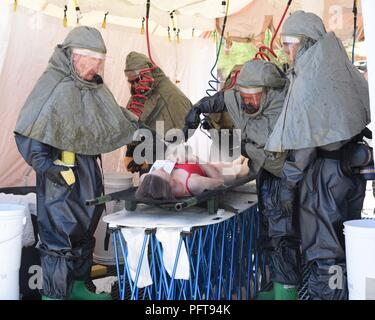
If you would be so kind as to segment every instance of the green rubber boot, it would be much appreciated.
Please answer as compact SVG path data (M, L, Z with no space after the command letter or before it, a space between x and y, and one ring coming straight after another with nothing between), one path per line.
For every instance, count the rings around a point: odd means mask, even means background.
M297 289L297 287L292 285L285 285L280 283L274 282L274 286L273 287L275 296L275 300L297 300L298 296Z
M256 300L275 300L275 290L273 284L272 286L268 285L263 291L259 291L255 299Z
M72 292L69 298L69 300L112 300L112 298L110 294L105 293L97 294L90 291L87 288L84 281L80 280L76 280L75 282L74 280Z
M275 296L274 287L271 288L273 289L266 291L262 291L258 292L257 297L256 295L256 300L275 300Z
M43 295L42 294L41 300L63 300L61 299L53 298Z

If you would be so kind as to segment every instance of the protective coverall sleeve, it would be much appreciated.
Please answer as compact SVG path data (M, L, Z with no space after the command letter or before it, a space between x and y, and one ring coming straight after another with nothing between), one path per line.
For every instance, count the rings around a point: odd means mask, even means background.
M36 140L17 134L16 133L15 137L18 149L25 161L39 174L44 174L53 164L52 153L52 149L51 147Z
M205 97L195 104L193 108L197 108L199 109L201 113L222 113L227 111L227 109L224 100L224 91L221 91L210 97Z
M297 187L299 182L303 179L307 169L310 164L316 157L316 148L306 148L306 149L290 151L286 161L283 167L282 176L282 180L280 192L280 200L282 208L286 214L291 216L293 214L294 206L296 205L296 201Z
M224 93L225 92L221 91L210 97L206 97L197 102L193 107L188 113L185 118L185 125L183 129L184 134L186 139L188 138L188 129L195 129L199 127L200 121L200 114L205 113L222 113L227 111L224 100Z

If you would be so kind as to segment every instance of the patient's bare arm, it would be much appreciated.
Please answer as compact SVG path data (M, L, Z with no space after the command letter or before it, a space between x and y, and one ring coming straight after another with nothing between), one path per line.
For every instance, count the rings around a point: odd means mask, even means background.
M204 170L208 177L213 178L224 180L224 184L232 184L237 179L248 175L249 171L248 167L246 163L241 164L233 162L234 163L219 163L201 164L201 166Z
M222 179L218 179L200 176L198 175L192 175L190 179L189 180L189 188L191 192L194 196L198 195L202 193L206 190L213 190L219 187L224 185L224 180Z

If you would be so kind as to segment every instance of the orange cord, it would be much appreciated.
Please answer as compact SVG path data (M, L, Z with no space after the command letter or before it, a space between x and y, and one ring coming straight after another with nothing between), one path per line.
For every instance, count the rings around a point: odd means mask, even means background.
M229 90L233 88L235 85L237 81L237 78L240 72L240 68L239 70L236 70L231 78L231 81L229 85L225 90Z
M132 112L139 118L140 118L144 111L145 102L148 98L144 95L151 89L151 85L156 80L150 75L146 74L151 73L158 68L152 59L150 45L148 24L149 18L150 4L150 0L148 0L146 4L146 39L148 54L150 60L152 64L152 67L140 70L139 79L140 77L139 84L135 90L137 93L131 96L131 100L127 108Z
M271 61L271 59L269 55L270 54L275 58L277 58L277 56L273 49L273 44L275 40L281 26L290 7L293 0L289 0L286 8L275 32L275 33L272 38L270 45L270 47L264 45L260 47L253 60L264 60ZM269 52L267 54L266 50L267 51Z

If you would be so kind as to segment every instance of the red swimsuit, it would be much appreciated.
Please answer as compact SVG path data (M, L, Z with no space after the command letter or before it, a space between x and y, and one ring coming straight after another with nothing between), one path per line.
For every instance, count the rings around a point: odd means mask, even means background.
M192 195L193 195L189 188L188 183L189 180L191 176L191 174L197 174L204 177L207 177L207 175L199 164L190 164L187 163L183 164L176 164L174 168L175 169L181 169L187 172L188 174L185 184L187 191Z

